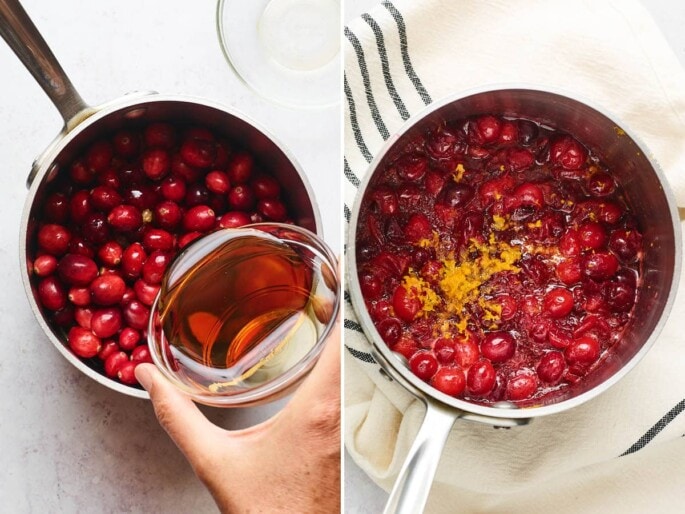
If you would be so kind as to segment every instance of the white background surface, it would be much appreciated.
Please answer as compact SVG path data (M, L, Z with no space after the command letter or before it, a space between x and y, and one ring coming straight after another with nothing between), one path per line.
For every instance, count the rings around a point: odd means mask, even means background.
M344 453L345 477L344 495L345 501L345 512L352 514L381 513L387 499L387 493L374 484L368 476L356 465L347 452ZM674 0L643 0L643 4L647 7L664 33L667 40L675 52L683 66L685 66L685 15L685 3ZM377 4L379 0L346 0L344 16L345 23L367 11ZM345 40L342 45L348 44Z
M8 47L0 40L0 265L4 278L0 287L0 317L2 324L0 347L0 513L216 513L214 502L155 420L150 403L115 393L84 376L59 355L35 322L20 281L18 248L20 219L26 194L25 179L35 156L46 147L61 127L61 117ZM98 104L135 90L154 90L164 93L193 95L232 105L261 124L289 148L306 171L320 205L326 239L333 248L340 248L340 122L339 107L307 112L278 107L256 96L238 81L223 59L215 30L215 2L107 0L96 2L24 0L23 4L86 102ZM247 426L267 416L277 406L247 411L222 411L206 409L212 419L226 427Z

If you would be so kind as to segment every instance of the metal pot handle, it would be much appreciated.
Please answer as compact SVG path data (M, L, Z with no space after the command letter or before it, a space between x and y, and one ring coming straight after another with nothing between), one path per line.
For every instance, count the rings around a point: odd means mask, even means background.
M60 113L65 123L65 130L68 131L93 112L92 108L83 101L45 41L18 0L0 0L0 34L46 93Z
M426 404L426 413L418 433L403 464L384 510L384 514L417 514L423 512L445 443L455 421L462 416L462 412L427 399Z

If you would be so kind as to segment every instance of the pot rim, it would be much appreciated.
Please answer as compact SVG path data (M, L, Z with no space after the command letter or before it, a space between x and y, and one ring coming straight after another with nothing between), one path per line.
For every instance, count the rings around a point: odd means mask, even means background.
M562 89L523 83L506 83L466 89L447 96L427 106L404 122L400 129L387 140L369 164L357 192L350 220L347 242L347 266L349 290L352 304L365 336L372 345L372 353L381 367L407 390L426 403L437 402L462 412L484 417L497 425L497 420L516 419L521 420L558 413L582 404L597 396L616 383L634 368L655 343L665 324L675 301L682 264L681 230L675 197L663 171L640 138L612 113L579 95ZM385 343L376 329L366 308L357 277L356 248L357 226L362 199L377 168L397 141L415 125L432 113L448 105L475 95L499 91L532 91L556 95L582 104L608 118L636 144L650 164L662 187L670 214L674 240L674 268L668 296L658 321L651 333L631 359L612 375L591 389L577 396L547 405L518 408L501 408L477 404L449 396L435 389L412 373L400 359ZM508 401L505 406L513 406Z

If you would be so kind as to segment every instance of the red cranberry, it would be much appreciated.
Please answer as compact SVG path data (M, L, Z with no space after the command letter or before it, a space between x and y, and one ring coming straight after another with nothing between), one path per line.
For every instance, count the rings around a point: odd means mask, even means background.
M205 176L205 184L207 188L210 191L217 194L224 194L228 192L230 188L230 183L227 174L218 170L216 170L209 173Z
M433 351L438 361L442 364L450 364L454 362L455 352L455 342L450 339L441 338L436 341L433 347Z
M428 169L428 161L425 155L414 153L412 154L406 154L399 159L396 164L398 174L401 179L412 182L418 182L424 177Z
M76 286L69 289L68 298L71 303L77 306L84 307L90 305L91 301L91 292L90 287L76 287Z
M563 256L568 257L575 257L581 254L581 243L579 235L577 231L570 228L561 238L559 244L559 249Z
M117 190L121 187L121 181L116 169L112 168L100 173L97 178L98 185L111 188Z
M103 212L107 212L122 202L122 197L115 189L107 186L97 186L90 193L92 207Z
M251 223L249 216L243 212L237 211L230 211L223 215L219 220L219 226L222 228L237 228Z
M544 197L540 187L532 183L523 183L514 190L513 195L516 207L530 207L536 209L540 209L544 204Z
M539 131L538 127L534 122L527 120L520 119L522 120L517 120L518 130L518 140L523 146L527 146L531 145L538 136Z
M168 253L156 250L147 258L142 268L142 279L149 284L155 285L160 283L162 279L167 266L172 259Z
M85 240L96 245L102 244L108 240L110 236L110 231L107 223L107 219L103 213L95 212L97 213L92 213L87 216L81 228L81 231Z
M583 270L586 276L596 280L604 280L612 277L617 272L619 264L618 259L613 254L606 252L600 252L588 256L584 259L583 266Z
M70 242L68 253L82 255L89 258L95 258L95 252L92 247L90 243L85 241L84 239L78 236L73 236Z
M454 361L465 370L477 361L480 355L477 342L474 336L467 336L456 341L455 350Z
M108 241L99 248L97 254L98 258L103 265L114 268L120 264L123 254L123 248L116 241Z
M502 122L494 116L487 115L477 118L474 123L470 124L470 128L469 137L472 142L479 145L483 145L496 142L500 135Z
M118 369L116 375L119 380L124 384L130 385L134 385L139 384L135 376L135 369L139 362L128 361L121 364Z
M254 224L264 222L264 219L262 215L256 212L254 212L250 214L250 222Z
M175 130L171 124L159 122L161 123L154 123L147 126L144 132L144 138L145 144L149 147L159 147L169 149L174 146L176 138Z
M105 359L104 365L104 369L105 373L108 377L112 378L116 377L120 367L125 363L129 361L129 357L126 353L122 351L118 351L111 354Z
M468 370L467 375L467 389L469 393L475 396L485 396L491 392L495 385L496 373L491 363L486 360L480 360L472 365Z
M80 357L87 358L95 357L98 353L101 347L101 340L89 330L76 326L70 329L67 339L70 348L74 353Z
M580 143L570 136L564 135L556 138L551 142L550 151L550 159L553 164L560 165L565 169L570 170L577 170L587 161L587 151Z
M385 343L392 347L399 339L402 334L402 326L400 321L396 318L389 317L378 323L377 327L378 331Z
M183 134L184 139L196 139L210 142L214 142L215 140L213 133L209 129L202 127L197 126L193 126L186 129Z
M480 186L479 195L484 205L488 205L510 193L513 188L514 182L510 176L506 175L501 177L496 178L486 181Z
M505 155L505 162L508 169L515 172L519 172L530 168L535 162L535 157L529 150L522 148L508 148Z
M566 362L561 352L557 351L552 351L547 353L541 358L537 367L537 372L540 380L548 384L556 384L561 379L566 367Z
M141 345L134 348L131 353L131 361L139 363L144 362L149 363L153 363L153 362L148 345Z
M596 250L601 248L605 245L607 237L606 232L600 224L593 222L586 222L578 228L578 236L581 243L585 248L594 249Z
M443 367L434 374L431 380L431 385L438 390L450 396L456 397L462 394L466 385L466 381L463 370L461 368L451 367Z
M76 161L70 166L69 173L71 181L75 183L84 185L89 183L93 180L96 172L89 167L82 161Z
M126 285L123 279L119 276L115 274L106 274L100 276L93 280L90 286L93 302L99 305L109 306L119 303L122 299L126 290Z
M579 363L584 364L590 364L597 360L600 353L600 346L598 341L594 338L590 336L581 336L573 341L565 350L564 354L567 361L571 364Z
M160 289L160 285L151 285L140 279L134 283L134 289L137 299L147 306L152 306L158 294Z
M423 239L428 238L432 235L432 226L430 220L422 213L415 213L410 217L408 222L404 229L404 233L408 241L416 243Z
M127 130L120 130L113 136L113 144L114 150L120 157L129 158L133 157L139 152L140 142L139 136L135 133Z
M383 284L377 273L370 271L360 274L360 287L364 298L371 300L378 298L383 293Z
M642 245L642 237L640 233L633 229L620 229L613 231L609 239L609 249L615 254L624 262L633 262L637 257Z
M46 254L38 257L34 260L32 269L33 269L34 274L40 277L45 277L50 275L56 271L58 264L57 258L52 255Z
M127 190L124 201L124 203L135 207L141 211L148 209L153 209L160 199L161 186L159 189L156 187L144 184L133 187Z
M538 381L536 375L531 371L522 371L517 373L507 381L506 391L507 399L514 401L520 401L531 397L536 391L538 387Z
M608 196L614 192L616 185L612 177L606 173L602 172L599 172L592 175L588 181L587 186L588 191L594 196L599 197Z
M174 230L180 223L183 217L183 213L180 207L174 201L164 201L156 206L154 212L154 219L157 225L166 230Z
M216 220L216 217L214 211L206 205L197 205L188 210L183 217L183 229L188 232L194 231L205 232L213 228Z
M59 256L63 254L67 251L71 237L70 232L63 226L55 224L46 224L39 229L37 237L38 245L40 249L54 256Z
M413 294L411 294L402 286L398 286L394 294L392 302L395 313L399 318L407 322L411 322L416 316L422 307L422 303L420 299Z
M119 351L119 346L114 340L109 340L105 342L104 341L101 348L97 355L98 359L100 359L103 363L111 355Z
M514 354L516 349L516 342L510 333L499 331L501 332L492 332L485 335L480 347L482 355L486 358L495 363L499 363L504 362L511 358Z
M106 338L113 336L119 331L122 325L122 320L121 311L117 308L112 308L111 307L94 311L91 320L91 330L97 337Z
M143 247L140 243L134 243L125 249L122 259L121 268L124 276L130 279L137 278L140 274L147 257Z
M91 321L93 313L93 309L89 307L77 307L74 311L74 317L77 324L82 328L90 330L91 326Z
M113 150L111 144L107 141L102 140L95 143L89 148L86 154L86 163L88 167L97 173L104 171L111 165L113 154Z
M123 314L124 320L129 327L140 330L147 329L150 312L148 308L141 302L137 300L133 300L123 308Z
M231 154L232 150L230 144L225 140L221 140L217 142L216 151L217 153L214 165L215 168L222 169L226 169L229 163L229 158Z
M607 201L603 201L598 207L599 208L598 217L601 221L610 225L615 225L619 221L623 214L622 210L615 204Z
M513 144L517 142L519 136L519 132L517 123L513 121L509 120L503 120L501 126L500 134L498 139L498 143L504 145L508 145Z
M75 321L74 318L74 308L70 305L66 305L65 307L59 310L54 312L52 316L52 320L58 327L66 329L72 327Z
M557 265L556 272L557 277L566 285L572 285L579 282L582 278L582 272L580 263L578 259L569 259L561 262Z
M46 198L43 208L43 212L44 220L52 223L61 224L65 223L69 216L69 210L70 202L68 197L61 193L53 193Z
M179 249L182 249L195 240L202 236L202 233L194 231L195 232L188 232L184 234L180 237L178 241L178 245Z
M435 357L430 353L425 351L421 351L414 354L409 360L409 365L412 372L421 379L428 382L438 369L438 363Z
M165 230L152 228L150 228L144 233L142 244L147 251L152 251L156 250L169 251L173 249L175 243L174 238L170 233Z
M58 279L52 275L40 281L38 288L38 297L42 305L47 309L53 311L58 311L66 306L67 296L62 285Z
M129 351L134 350L137 346L141 339L141 335L139 331L130 327L126 327L122 329L119 335L119 345L122 350Z
M493 300L496 304L500 306L500 318L504 321L512 320L515 316L518 311L518 305L516 300L510 295L506 294L502 294L495 297Z
M461 208L467 205L475 196L475 192L472 186L460 183L446 185L440 195L440 202L450 207L457 208Z
M257 211L266 219L278 222L283 222L287 217L287 211L285 206L279 199L262 199L257 204Z
M142 167L143 171L148 178L155 181L161 180L163 178L168 174L171 168L171 160L167 151L161 148L149 148L142 156Z
M199 205L206 205L209 201L210 197L210 193L208 189L202 184L193 184L188 187L185 199L185 203L187 207L191 207Z
M614 312L626 312L630 310L635 303L635 289L630 284L619 282L609 282L604 286L603 294L606 302Z
M66 254L60 261L58 268L58 272L62 280L69 285L82 286L86 286L92 282L98 275L98 269L96 264L91 258L76 254Z
M261 174L254 177L250 183L250 186L257 199L274 199L279 197L281 188L277 180L270 176L265 174Z
M234 184L246 184L251 178L254 166L254 162L253 158L249 153L243 152L236 152L230 161L228 167L227 172L230 182Z
M228 194L228 202L231 209L242 211L248 211L252 209L255 204L256 199L254 194L248 185L237 185L230 190Z
M552 318L557 319L567 316L572 311L574 304L574 298L572 293L568 289L558 287L552 289L546 293L543 302L543 308Z
M108 223L116 230L122 232L132 231L138 228L142 225L143 221L142 215L139 209L132 205L120 205L111 210L107 218Z
M71 220L75 223L83 223L87 217L92 212L91 203L90 205L91 200L90 193L85 190L81 190L74 193L71 198L69 204L69 209Z
M198 168L207 168L213 165L216 155L216 147L214 143L203 139L186 139L180 147L180 155L184 162L190 166Z
M187 187L185 182L180 178L173 176L164 180L161 185L161 193L164 198L169 201L178 203L185 199L187 192Z

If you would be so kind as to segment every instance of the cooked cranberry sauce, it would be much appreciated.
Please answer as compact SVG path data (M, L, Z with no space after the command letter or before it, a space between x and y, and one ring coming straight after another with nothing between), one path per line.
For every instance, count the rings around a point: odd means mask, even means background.
M583 379L618 339L631 318L640 282L642 236L618 183L601 160L573 136L528 120L489 115L444 124L406 145L375 177L365 196L361 208L357 236L358 277L369 314L388 347L406 357L413 373L447 395L485 404L505 400L527 405L538 403L542 397Z

